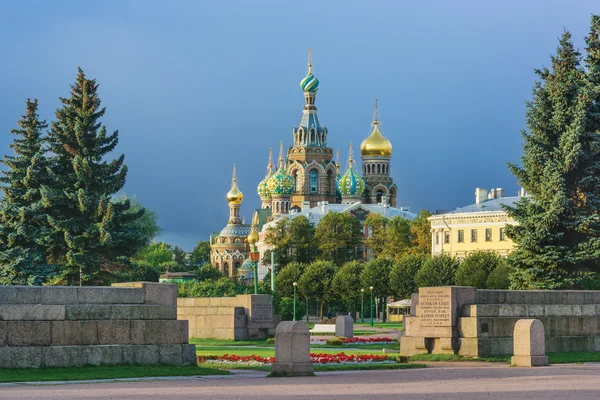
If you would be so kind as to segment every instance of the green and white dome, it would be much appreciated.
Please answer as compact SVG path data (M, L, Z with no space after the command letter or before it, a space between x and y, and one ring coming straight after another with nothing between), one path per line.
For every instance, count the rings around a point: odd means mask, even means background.
M353 166L352 143L350 143L349 156L348 162L349 166L346 172L339 180L337 185L342 197L349 196L360 196L363 192L365 188L365 183L361 176L354 170Z
M280 195L289 195L293 194L295 182L293 177L287 173L282 165L281 165L275 174L268 179L267 188L271 196Z

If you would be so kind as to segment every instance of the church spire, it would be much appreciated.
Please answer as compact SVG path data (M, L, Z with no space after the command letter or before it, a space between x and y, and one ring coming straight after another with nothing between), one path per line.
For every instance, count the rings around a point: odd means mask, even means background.
M339 177L340 173L340 160L339 162L340 157L340 153L339 149L337 149L336 154L336 159L335 164L336 162L336 168L337 174Z
M284 162L283 153L283 145L281 140L280 142L280 146L278 162L279 163L278 167L280 170L283 166L283 160Z
M272 175L273 171L273 167L272 152L272 148L270 148L269 153L269 158L268 169L267 176L268 176Z

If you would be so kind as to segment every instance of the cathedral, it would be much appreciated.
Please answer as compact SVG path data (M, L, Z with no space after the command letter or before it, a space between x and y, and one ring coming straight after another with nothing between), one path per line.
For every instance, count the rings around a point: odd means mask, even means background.
M327 145L328 129L319 122L316 104L316 98L320 83L313 73L310 55L307 74L299 83L304 95L304 106L300 123L292 132L293 143L284 154L281 142L276 171L273 164L272 152L270 152L266 175L256 188L261 200L261 209L254 210L253 223L260 234L258 245L261 255L267 248L263 242L266 226L280 218L293 218L304 213L316 223L322 215L330 211L351 213L362 220L370 213L378 213L390 218L396 215L411 219L415 216L406 210L396 208L397 189L390 174L390 163L392 155L392 144L379 130L378 106L376 101L371 134L361 143L362 177L355 167L351 143L349 144L348 167L344 174L340 175L339 151L334 161L333 149ZM212 265L229 276L248 275L251 263L247 258L250 250L247 238L252 225L244 224L238 215L243 195L238 189L234 167L234 172L231 189L226 196L230 209L230 216L227 226L210 237ZM267 272L264 267L259 269L259 277Z

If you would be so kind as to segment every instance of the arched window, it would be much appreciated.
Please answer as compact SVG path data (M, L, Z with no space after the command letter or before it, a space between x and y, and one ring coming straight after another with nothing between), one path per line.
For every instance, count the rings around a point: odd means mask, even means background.
M223 273L227 276L231 275L230 274L229 268L229 264L228 263L224 263L223 266Z
M279 202L276 202L276 213L279 213L280 209L280 207Z
M313 193L318 193L318 174L316 170L314 169L310 171L310 192Z

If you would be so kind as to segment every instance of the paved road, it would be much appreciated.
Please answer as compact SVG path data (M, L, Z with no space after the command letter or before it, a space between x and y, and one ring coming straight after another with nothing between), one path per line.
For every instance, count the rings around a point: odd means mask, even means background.
M505 365L482 363L455 363L451 365L437 364L428 369L323 373L316 377L296 378L269 378L257 377L247 372L241 377L135 382L94 383L59 385L33 386L28 385L0 387L0 399L165 399L169 400L188 399L235 399L266 400L317 399L413 399L482 400L507 399L516 400L527 399L600 400L600 365L559 365L532 369L510 368Z

